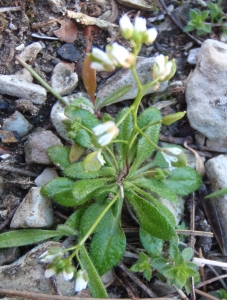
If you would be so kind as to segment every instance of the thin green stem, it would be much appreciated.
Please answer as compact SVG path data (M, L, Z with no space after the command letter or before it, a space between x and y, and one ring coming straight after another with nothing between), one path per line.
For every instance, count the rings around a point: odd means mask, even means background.
M78 251L75 255L77 259L77 261L78 261L81 268L82 270L83 268L83 267L82 263L78 254Z
M41 85L45 88L56 98L60 101L63 105L68 106L68 104L58 93L43 80L31 67L18 56L16 56L16 60L18 60L23 67L24 67L31 73L33 77L37 79Z
M150 144L156 148L158 150L162 151L162 148L156 145L143 131L142 131L137 125L136 130L138 130L140 134L144 136L150 143Z
M132 109L132 105L125 114L118 122L118 123L115 125L119 127L119 126L125 119L129 114L130 112L131 114Z
M114 155L111 150L107 147L103 148L106 150L111 157L114 163L116 169L118 172L118 164L116 159Z
M141 172L145 171L150 168L155 166L154 165L153 161L152 160L151 162L142 167L135 172L135 175L140 174L141 174Z
M140 129L143 131L145 131L148 127L158 124L162 123L162 120L158 120L160 121L156 121L147 125Z
M137 175L132 177L133 180L137 178L141 177L148 174L155 173L157 172L155 171L148 171L146 172L140 173Z
M128 142L124 140L114 140L110 142L110 144L117 143L121 143L128 144Z

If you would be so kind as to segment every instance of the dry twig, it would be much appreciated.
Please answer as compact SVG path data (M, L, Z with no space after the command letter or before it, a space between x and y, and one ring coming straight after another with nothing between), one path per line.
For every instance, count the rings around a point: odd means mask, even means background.
M19 6L17 7L1 7L0 9L0 13L9 12L13 12L22 10L21 9L21 7Z

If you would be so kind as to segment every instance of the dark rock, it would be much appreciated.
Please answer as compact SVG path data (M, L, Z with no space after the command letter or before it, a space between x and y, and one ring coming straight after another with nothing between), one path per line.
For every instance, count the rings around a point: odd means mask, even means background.
M80 54L74 46L73 44L64 44L64 45L60 47L57 51L58 55L63 59L70 61L76 61L81 59L81 55Z
M9 109L9 105L6 101L2 100L0 100L0 109L3 110L8 110Z

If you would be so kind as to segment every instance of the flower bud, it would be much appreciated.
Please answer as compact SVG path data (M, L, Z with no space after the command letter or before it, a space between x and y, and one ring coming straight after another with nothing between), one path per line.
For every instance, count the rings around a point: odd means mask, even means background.
M56 274L57 274L57 268L54 266L52 266L46 269L44 274L45 278L49 278Z
M181 149L177 147L173 147L171 148L167 148L163 149L161 153L162 153L163 157L168 164L170 169L173 167L180 167L187 166L187 157L182 149Z
M108 54L104 52L98 48L93 48L92 51L89 56L90 56L92 62L90 66L92 68L98 71L112 71L116 68L115 67L111 59L108 55Z
M161 54L161 55L158 56L157 55L155 64L153 68L153 77L154 79L159 78L159 81L165 81L170 79L175 73L176 69L176 65L175 60L169 61L168 60L168 56L165 56Z
M69 281L70 280L74 277L74 273L76 269L72 266L70 265L69 265L65 267L63 271L63 276L65 281Z
M123 15L123 16L119 21L120 28L122 36L126 39L130 39L132 37L134 29L133 25L130 20L128 16L127 15Z
M119 134L119 130L115 123L112 121L108 121L106 122L98 125L92 129L96 138L96 141L95 141L99 146L103 147L107 145Z
M114 62L114 64L120 66L124 68L128 68L133 64L134 64L136 59L134 55L135 54L130 53L127 49L120 45L116 43L112 43L114 44L107 46L107 52L112 58Z
M151 28L147 30L145 34L144 42L147 44L152 44L155 40L157 36L157 30L155 28Z
M46 251L39 257L41 262L45 263L49 263L53 261L54 259L58 257L62 257L63 256L63 252L61 248L57 247L53 247L51 248L47 251Z
M77 292L79 292L87 287L88 280L88 276L86 270L79 270L76 275L76 279L75 290Z

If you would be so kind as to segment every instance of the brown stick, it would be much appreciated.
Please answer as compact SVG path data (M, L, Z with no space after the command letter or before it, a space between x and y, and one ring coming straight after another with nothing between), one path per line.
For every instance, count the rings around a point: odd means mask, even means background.
M221 275L208 280L202 282L196 285L195 288L197 288L197 289L204 286L205 285L209 284L213 282L227 277L227 274L223 274L225 275Z
M205 297L207 299L213 300L217 300L220 298L217 298L207 293L201 291L197 289L195 289L195 293Z
M197 231L193 230L182 230L178 229L176 230L177 234L189 235L194 236L212 237L214 236L212 232Z
M15 173L25 176L32 177L36 177L40 175L35 173L34 173L30 171L17 168L9 166L6 166L0 165L0 171L3 171Z

